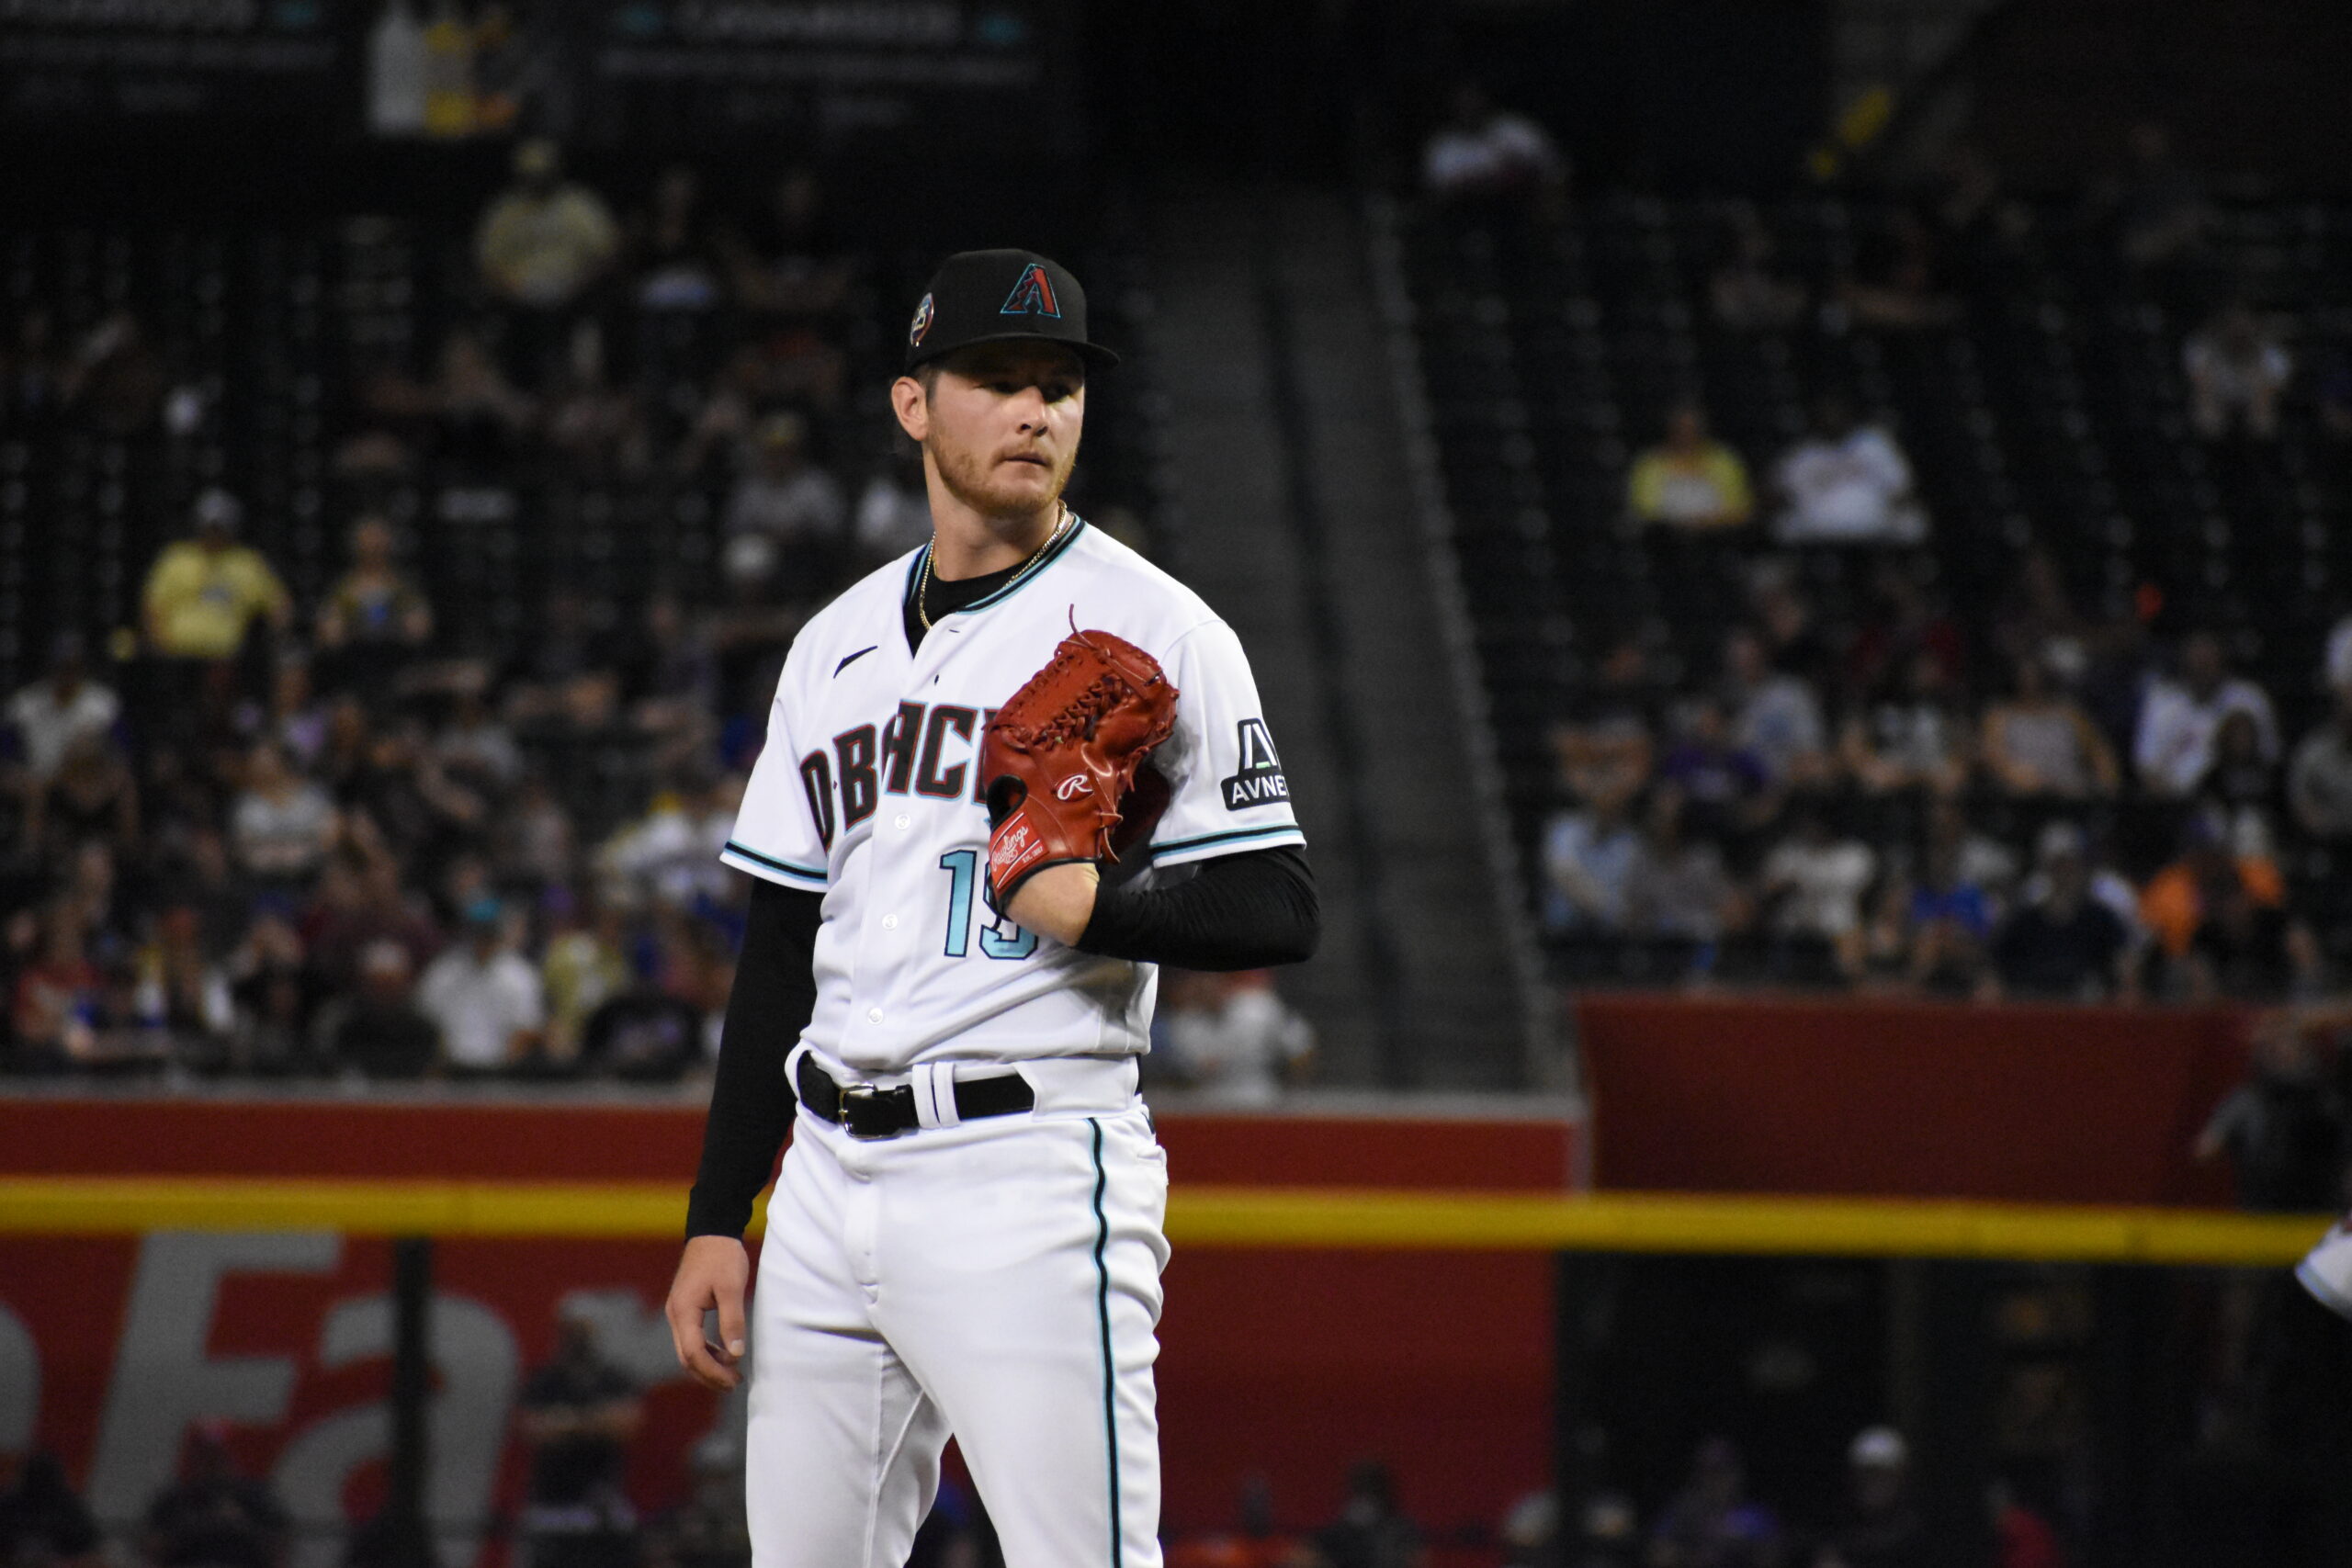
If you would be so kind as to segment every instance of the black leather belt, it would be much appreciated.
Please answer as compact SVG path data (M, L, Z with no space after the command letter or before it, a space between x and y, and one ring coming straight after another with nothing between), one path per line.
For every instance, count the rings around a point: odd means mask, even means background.
M814 1114L862 1140L889 1139L920 1126L915 1089L911 1084L885 1089L868 1085L842 1086L808 1055L803 1054L796 1066L796 1085L801 1103ZM957 1120L969 1121L1031 1111L1035 1105L1035 1090L1018 1072L955 1082L954 1094Z

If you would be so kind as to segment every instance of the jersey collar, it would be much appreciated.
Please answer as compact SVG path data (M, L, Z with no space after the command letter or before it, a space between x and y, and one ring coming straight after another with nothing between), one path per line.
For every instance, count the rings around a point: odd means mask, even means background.
M1069 526L1048 547L1001 587L967 605L937 615L934 624L949 616L971 614L1005 601L1031 582L1064 556L1088 526L1084 518L1073 511L1069 514ZM911 604L914 589L935 545L928 541L911 560L907 570L900 598L902 611Z

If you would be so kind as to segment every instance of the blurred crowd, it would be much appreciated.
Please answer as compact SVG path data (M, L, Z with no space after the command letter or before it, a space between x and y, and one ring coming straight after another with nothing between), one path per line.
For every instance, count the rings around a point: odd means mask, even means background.
M7 1004L0 1071L177 1071L326 1076L520 1075L674 1077L707 1059L727 994L746 887L715 861L763 734L768 693L799 623L855 575L929 537L920 461L870 393L896 371L876 316L903 282L833 228L819 181L797 167L720 201L689 165L666 167L632 203L570 176L553 142L526 141L474 227L464 280L430 302L369 260L383 234L357 220L338 287L352 341L316 430L329 560L288 559L305 534L220 482L198 490L185 514L134 525L169 541L134 561L137 626L57 635L39 679L0 698L0 987ZM36 314L0 358L0 433L40 451L93 430L178 456L220 442L221 389L181 365L126 310L67 344ZM623 520L620 548L650 567L603 575L576 535L494 591L470 574L564 523L516 520L564 485L587 486L591 509L629 478L707 509L700 533L665 515ZM1134 515L1111 509L1092 521L1140 543Z
M1172 1529L1163 1540L1170 1568L1431 1568L1436 1562L1495 1563L1501 1568L1917 1568L1940 1559L1917 1507L1909 1444L1895 1428L1878 1425L1857 1434L1847 1450L1845 1497L1830 1516L1793 1521L1751 1489L1738 1448L1720 1437L1701 1443L1685 1479L1645 1517L1627 1494L1600 1488L1564 1507L1550 1491L1526 1496L1492 1526L1435 1533L1417 1521L1403 1505L1397 1478L1386 1463L1366 1461L1351 1469L1338 1510L1318 1526L1283 1523L1264 1477L1247 1480L1229 1524ZM722 1420L687 1453L688 1486L676 1506L641 1517L624 1489L630 1446L643 1417L644 1390L605 1355L584 1320L567 1316L553 1356L529 1376L514 1414L514 1434L529 1456L523 1504L507 1525L515 1559L528 1568L744 1568L752 1557L745 1517L740 1421ZM268 1482L243 1474L233 1456L228 1423L201 1423L188 1433L177 1477L159 1490L135 1532L135 1560L146 1568L284 1568L297 1528ZM0 1455L0 1561L22 1568L98 1568L110 1560L102 1530L52 1455ZM908 1568L1001 1568L1002 1559L978 1496L951 1470L920 1533ZM1987 1496L1994 1568L2064 1568L2060 1529L2004 1483ZM363 1527L350 1537L347 1559L356 1568L374 1564L382 1532Z
M1262 1477L1245 1483L1235 1523L1225 1529L1182 1533L1170 1545L1169 1568L1431 1568L1436 1562L1498 1562L1505 1568L1917 1568L1949 1558L1945 1544L1933 1539L1917 1506L1909 1443L1894 1427L1875 1426L1858 1432L1847 1449L1844 1498L1831 1516L1796 1521L1752 1491L1739 1448L1719 1436L1699 1444L1686 1478L1645 1517L1631 1495L1604 1486L1564 1506L1549 1490L1522 1498L1494 1529L1455 1532L1462 1539L1446 1540L1417 1522L1400 1503L1396 1479L1386 1465L1370 1461L1353 1468L1337 1517L1319 1528L1295 1530L1279 1525ZM2068 1561L2058 1528L2005 1482L1986 1495L1992 1568L2061 1568Z
M1699 270L1634 284L1634 305L1680 322L1686 363L1661 382L1699 385L1697 321L1716 344L1770 343L1780 365L1857 338L1996 352L1988 310L2065 311L2036 289L2073 244L2101 254L2135 330L2157 323L2139 386L2199 476L2208 544L2281 526L2308 560L2295 605L2260 606L2291 574L2208 561L2209 601L2169 603L2146 570L2088 536L2104 520L2014 517L2004 540L1942 537L1884 382L1846 370L1787 378L1787 435L1747 451L1715 434L1704 400L1686 389L1624 459L1617 527L1663 601L1609 611L1572 598L1575 674L1552 731L1554 800L1533 844L1540 918L1566 981L1783 983L1965 997L2148 1000L2311 998L2352 959L2352 604L2320 603L2316 499L2352 473L2352 362L2325 347L2333 326L2256 304L2255 273L2221 242L2222 204L2157 123L2134 127L2117 175L2063 211L2020 200L1977 150L1958 142L1928 175L1802 259L1785 254L1755 209L1724 209L1712 239L1637 226L1657 273L1679 243ZM1572 170L1541 126L1464 85L1425 144L1419 175L1429 223L1490 237L1498 278L1558 254L1599 277L1604 243L1568 204ZM1612 520L1594 515L1558 528L1550 560L1599 550ZM1608 446L1612 417L1565 436L1577 454ZM2263 515L2281 486L2302 496L2301 513ZM2340 617L2320 649L2304 622L2324 608ZM1756 441L1771 424L1743 406L1736 422ZM2050 394L2081 416L2081 380ZM1804 380L1820 389L1795 423Z
M2340 874L2352 830L2352 621L2338 627L2321 671L2332 703L2301 734L2283 733L2273 694L2234 666L2221 637L2197 630L2163 646L2136 614L2102 621L2074 604L2050 555L2025 556L1993 625L1962 625L1937 594L1930 564L1899 551L1877 558L1862 614L1838 625L1819 615L1794 558L1766 552L1748 564L1747 617L1723 633L1713 669L1684 670L1637 636L1617 643L1553 738L1562 804L1541 843L1544 927L1560 945L1646 949L1651 979L1746 977L1974 998L2183 999L2309 998L2323 989L2346 920Z
M853 576L927 536L919 461L867 396L888 374L885 263L843 238L818 178L797 167L723 196L678 164L623 200L569 175L553 142L526 141L471 231L465 286L422 342L363 331L398 290L356 258L342 286L359 322L343 381L322 394L338 558L325 572L295 570L230 488L203 489L175 539L141 563L138 624L102 640L65 634L0 716L0 953L8 1069L678 1076L708 1056L745 893L714 861L754 754L775 669L801 619ZM1627 472L1625 526L1746 574L1746 613L1697 664L1645 630L1590 649L1590 675L1553 732L1559 800L1539 842L1541 919L1569 978L1827 985L1984 998L2292 998L2324 987L2352 931L2352 615L2303 681L2330 694L2324 709L2238 665L2221 633L2159 620L2160 605L2085 606L2054 553L2030 549L1991 619L1960 616L1939 590L1928 516L1897 433L1835 394L1816 400L1809 431L1756 471L1689 402ZM489 612L440 544L514 523L518 466L537 476L696 487L710 498L711 553L609 589L534 571ZM176 438L218 422L218 389L187 371L125 310L68 344L36 312L0 355L0 427ZM2020 221L1986 171L1960 156L1927 211L1825 299L1780 268L1762 229L1737 234L1706 296L1724 324L1760 330L1824 312L1894 330L1951 318L1937 238ZM1170 980L1167 1075L1260 1103L1306 1073L1312 1046L1265 986ZM1571 174L1541 128L1465 87L1426 151L1425 186L1440 204L1556 210ZM2280 325L2228 299L2180 346L2195 432L2221 446L2270 441L2294 360ZM2120 244L2152 276L2196 265L2207 201L2154 131L2111 199ZM2352 373L2313 376L2325 429L2352 435ZM1822 552L1844 553L1860 595L1815 592ZM1139 525L1113 508L1093 520L1134 541Z
M193 1427L184 1447L179 1474L157 1491L135 1533L134 1559L146 1568L282 1568L288 1517L267 1484L241 1475L228 1450L229 1423L209 1421ZM100 1524L76 1492L57 1457L45 1451L12 1452L0 1449L0 1562L19 1568L100 1568L113 1561Z
M2150 626L2162 603L2144 592L2120 614L2096 614L2078 602L2053 551L2029 547L1988 621L1962 619L1941 595L1911 466L1894 434L1833 392L1815 400L1809 431L1775 457L1758 485L1743 455L1713 436L1698 403L1677 406L1629 470L1625 521L1698 555L1735 551L1747 575L1746 615L1721 638L1715 669L1683 669L1636 637L1606 650L1593 688L1554 735L1565 806L1544 837L1544 925L1563 941L1622 938L1656 946L1646 977L1710 978L1734 951L1732 969L1804 982L1972 996L2079 999L2307 997L2325 984L2327 946L2349 913L2328 887L2352 839L2352 615L2338 624L2307 684L2330 694L2324 715L2298 734L2282 733L2279 709L2309 707L2303 684L2276 694L2236 667L2220 632L2192 627L2159 642ZM2212 441L2273 438L2288 361L2272 328L2233 301L2189 337L2183 350L2195 430ZM1801 287L1770 272L1768 243L1757 231L1713 281L1714 310L1731 326L1771 326L1809 308ZM1954 307L1920 268L1900 267L1820 307L1894 328L1948 321ZM1867 581L1860 610L1828 616L1808 587L1809 547L1869 547L1849 564ZM1925 247L1925 227L1897 228Z
M686 167L668 169L626 214L565 173L553 143L523 142L509 184L481 214L461 306L420 377L400 343L361 344L332 396L334 493L351 499L341 573L303 600L286 562L253 538L241 498L218 485L198 495L181 536L146 563L137 626L101 645L59 637L43 677L7 699L6 818L0 820L10 1067L19 1072L153 1066L298 1074L582 1073L673 1077L707 1055L726 993L744 889L714 863L760 735L764 692L799 621L859 570L925 536L919 468L886 446L854 492L831 455L865 455L876 423L843 409L848 346L865 332L870 261L824 231L814 180L795 171L721 216ZM563 580L539 581L518 626L495 629L440 604L415 557L470 505L476 524L511 512L518 465L553 463L603 474L639 468L702 473L724 494L723 570L642 582L617 603ZM8 423L22 432L100 418L127 435L204 422L204 388L175 381L128 319L107 343L47 359L34 330L10 367ZM678 380L657 409L650 361L626 381L607 374L607 346L681 332L719 307L741 310L741 353L711 381Z
M43 678L12 697L9 965L11 1064L19 1072L166 1062L187 1067L414 1077L429 1071L608 1070L673 1077L698 1057L725 993L741 892L711 863L740 793L743 768L718 747L722 716L707 698L708 646L676 599L658 594L645 606L642 637L593 637L582 625L559 626L505 666L435 656L433 607L399 563L390 524L368 516L351 527L349 569L319 604L296 604L266 558L238 539L239 503L215 490L197 502L192 537L164 549L146 580L141 654L103 673L79 637L61 637ZM640 811L593 840L581 830L575 770L606 739L656 758L656 785Z

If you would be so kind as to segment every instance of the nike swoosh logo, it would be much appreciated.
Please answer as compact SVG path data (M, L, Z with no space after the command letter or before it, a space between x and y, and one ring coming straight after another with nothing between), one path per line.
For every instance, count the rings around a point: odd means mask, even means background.
M875 651L878 645L873 645L844 657L837 665L833 673L837 677L845 668L868 653Z

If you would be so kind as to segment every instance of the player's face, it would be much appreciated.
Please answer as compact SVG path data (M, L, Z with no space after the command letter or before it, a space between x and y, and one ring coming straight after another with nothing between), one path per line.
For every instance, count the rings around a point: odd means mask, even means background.
M1070 351L1042 344L977 344L947 357L925 395L919 382L904 379L894 401L908 434L923 444L932 465L950 495L982 516L1010 518L1035 514L1053 505L1066 486L1076 457L1083 421L1085 385L1082 362Z

